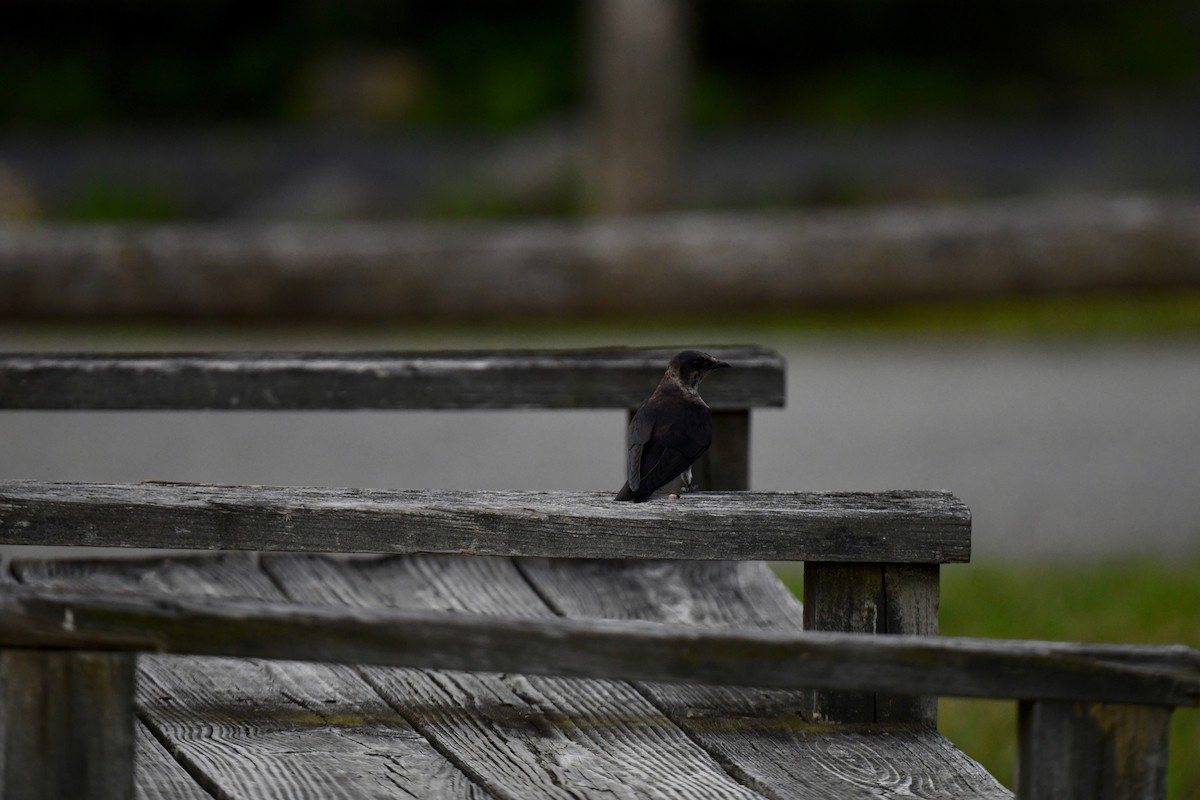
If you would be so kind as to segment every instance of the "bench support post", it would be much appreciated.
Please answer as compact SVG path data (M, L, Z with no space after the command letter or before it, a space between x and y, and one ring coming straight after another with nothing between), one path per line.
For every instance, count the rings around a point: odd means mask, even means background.
M134 654L116 653L7 649L0 651L0 796L13 800L47 800L51 798L77 798L81 800L128 800L133 797L134 742Z
M805 562L803 587L804 625L806 630L886 634L938 635L939 571L938 564L906 564ZM809 719L842 722L915 722L937 727L937 698L879 693L812 691L807 693L806 712Z
M1020 703L1017 778L1019 800L1161 800L1166 797L1166 783L1169 725L1172 709L1165 707L1053 701L1026 701Z
M730 411L716 411L712 412L713 430L713 439L711 447L701 458L694 468L694 475L701 489L712 491L746 491L750 489L749 470L750 430L750 410L734 410Z

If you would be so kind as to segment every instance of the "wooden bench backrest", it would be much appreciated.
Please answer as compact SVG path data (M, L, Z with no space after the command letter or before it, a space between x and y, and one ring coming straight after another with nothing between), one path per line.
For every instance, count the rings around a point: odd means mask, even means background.
M636 409L655 387L676 348L607 348L566 350L340 353L0 354L0 409L91 410L337 410L588 409ZM711 490L749 490L749 415L752 408L783 407L785 400L785 361L776 351L756 346L712 346L708 351L736 367L705 382L704 398L714 412L714 446L693 469L700 487Z
M804 624L811 630L934 635L938 632L939 564L970 559L970 515L964 505L942 492L703 499L701 494L678 506L615 504L607 495L420 492L366 492L265 488L9 484L0 498L0 533L3 543L91 544L116 546L478 553L588 557L767 559L805 561ZM614 348L585 350L410 353L0 354L0 409L271 410L589 408L635 409L651 392L676 348ZM714 412L714 445L693 471L705 490L748 490L750 409L784 405L785 364L778 352L753 346L703 348L733 365L704 383L704 397ZM936 699L841 693L815 696L814 712L845 721L936 720Z

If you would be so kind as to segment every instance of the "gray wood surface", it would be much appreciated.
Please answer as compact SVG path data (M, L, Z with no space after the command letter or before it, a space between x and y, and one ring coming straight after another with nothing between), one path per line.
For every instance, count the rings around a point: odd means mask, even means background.
M578 408L627 408L639 406L652 392L677 348L612 348L590 350L319 353L0 354L0 409L144 409L287 410ZM773 350L751 346L712 346L708 351L735 367L704 382L704 398L713 409L742 409L785 404L784 359Z
M613 786L609 764L597 773L583 771L599 767L592 752L572 758L560 782L599 787L603 796L698 797L722 796L729 779L711 774L711 761L695 753L697 744L731 776L766 797L876 798L881 792L911 788L913 797L1010 797L992 778L935 733L899 728L837 732L807 728L795 714L798 696L792 692L638 683L634 695L626 685L609 681L586 681L506 675L473 676L479 682L500 681L491 691L534 720L549 717L553 728L526 746L538 753L565 738L590 749L599 746L622 757L625 776ZM403 608L426 607L550 618L542 600L558 611L572 610L582 618L663 619L679 623L726 624L743 621L768 630L792 630L799 620L797 603L762 563L521 560L516 563L528 585L518 581L506 561L422 557L349 563L319 556L267 558L267 569L299 598L314 593L331 601L355 600ZM511 753L510 744L491 729L463 734L457 720L427 719L432 736L486 766L494 752ZM371 669L385 692L411 703L411 672ZM478 691L473 681L459 679L460 704ZM536 796L560 796L556 786L540 786ZM504 781L509 771L491 765L495 780ZM562 763L563 757L534 759L539 763ZM862 769L863 759L870 759L871 770Z
M453 766L348 667L226 658L144 656L139 660L138 715L152 733L206 790L204 796L239 798L299 797L356 799L407 796L448 800L487 800L489 795ZM31 562L17 565L18 576L28 584L40 587L65 587L163 598L179 596L283 600L283 595L250 555L134 561ZM161 770L138 761L138 783L149 794L164 783Z
M637 688L741 781L770 797L880 797L895 793L924 798L1011 797L1009 791L934 731L911 726L837 727L807 724L802 716L803 692L640 682ZM758 562L587 562L541 559L520 561L520 567L537 591L560 613L571 618L635 619L675 623L734 626L746 630L797 632L802 622L801 607L765 564Z
M510 671L536 674L789 688L811 688L953 696L1050 699L1169 705L1200 705L1200 654L1187 648L1172 648L1177 663L1163 667L1160 647L1129 646L1154 653L1152 666L1090 657L1087 645L1046 647L1040 642L814 632L751 631L735 628L604 620L541 619L372 608L339 608L274 602L105 595L13 588L0 593L0 643L21 646L130 649L185 654L239 656L444 669Z
M804 567L805 630L936 636L938 632L939 566L935 564L914 564L846 563L806 561ZM857 693L813 691L809 693L807 710L814 718L843 722L918 722L936 727L937 699L933 696L922 697L879 693Z
M127 653L0 649L0 745L0 795L9 800L48 800L53 797L86 800L129 800L133 797L134 723L133 711L134 657Z
M808 726L796 715L797 693L524 676L368 668L360 670L383 697L436 746L497 797L635 798L798 797L868 798L899 790L917 798L1009 797L992 778L933 731L902 726L845 727ZM544 594L552 585L576 587L576 601L599 598L613 617L644 618L649 607L674 622L747 623L767 631L793 630L800 617L794 600L763 565L697 562L617 564L586 561L521 561L519 571L505 560L434 557L354 559L314 556L276 556L263 559L272 580L265 582L247 557L173 559L162 563L86 562L17 565L17 574L34 584L157 595L162 608L181 595L273 598L281 588L292 598L343 604L529 616L542 623L555 621ZM313 683L311 670L337 669L278 661L264 678L262 662L226 659L144 657L139 692L141 714L188 768L231 797L267 796L266 783L299 796L371 796L367 779L337 769L358 770L355 753L321 737L330 725L383 754L396 748L357 732L364 719L333 703L329 678ZM348 782L344 792L318 781L328 771ZM416 796L451 797L434 785ZM404 768L425 774L411 755Z
M936 564L887 564L882 566L885 607L884 612L885 632L889 634L935 636L939 635L940 566ZM937 724L937 697L933 695L920 696L879 693L876 697L876 721L922 722L934 728Z
M1024 800L1161 800L1166 798L1169 726L1171 709L1162 707L1109 705L1092 703L1026 702L1019 706L1018 797Z
M970 513L960 501L945 492L817 493L692 493L677 501L660 497L645 503L616 503L609 492L480 492L413 490L296 488L149 483L101 484L0 481L0 544L78 545L287 551L407 553L423 552L530 556L914 562L921 563L966 562L970 554Z
M135 726L135 776L134 797L138 800L211 800L212 795L204 789L153 735L142 720L138 719Z
M759 796L738 783L631 686L617 681L570 679L505 670L501 673L460 673L370 668L363 672L392 705L406 709L411 722L465 770L471 771L495 796L510 798L644 797L663 798L755 798ZM427 556L350 561L314 556L265 558L265 567L296 601L388 607L413 612L443 610L504 618L520 615L534 625L557 620L510 560Z
M838 631L873 634L885 634L885 604L881 564L875 563L832 563L810 559L804 563L804 628L808 631ZM875 692L838 692L820 691L819 687L809 691L806 712L810 719L848 723L866 723L876 721Z

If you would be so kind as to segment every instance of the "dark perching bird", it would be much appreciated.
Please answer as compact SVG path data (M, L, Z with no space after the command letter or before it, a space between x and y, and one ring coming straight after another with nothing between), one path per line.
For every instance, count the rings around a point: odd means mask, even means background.
M710 371L731 366L701 351L685 350L672 358L657 388L638 410L631 421L627 432L627 480L616 496L615 500L641 502L646 500L655 492L682 473L686 488L691 488L691 467L710 446L712 437L711 411L698 393L699 384Z

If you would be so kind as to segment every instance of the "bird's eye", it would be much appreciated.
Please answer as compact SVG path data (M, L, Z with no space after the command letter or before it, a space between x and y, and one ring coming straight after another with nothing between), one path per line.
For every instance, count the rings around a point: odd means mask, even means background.
M702 368L705 364L704 360L698 359L694 359L690 362L692 367L697 368Z

